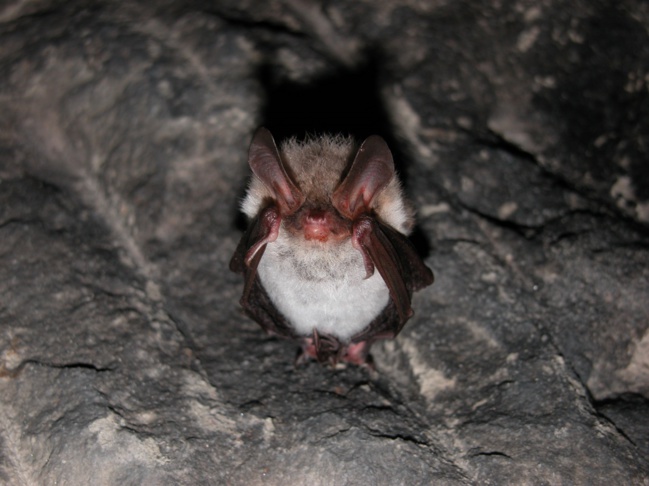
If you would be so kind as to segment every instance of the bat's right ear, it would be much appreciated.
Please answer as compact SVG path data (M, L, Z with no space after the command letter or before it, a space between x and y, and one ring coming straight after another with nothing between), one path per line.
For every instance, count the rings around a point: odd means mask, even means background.
M364 212L369 210L373 199L379 191L389 184L395 173L393 158L390 150L384 139L376 135L371 135L361 145L350 168L348 173L333 194L332 199L334 206L345 216L353 220Z
M266 187L272 191L278 204L284 215L292 214L300 208L304 201L304 196L285 170L282 160L272 135L268 129L261 127L255 132L249 150L249 164L254 174L263 182Z

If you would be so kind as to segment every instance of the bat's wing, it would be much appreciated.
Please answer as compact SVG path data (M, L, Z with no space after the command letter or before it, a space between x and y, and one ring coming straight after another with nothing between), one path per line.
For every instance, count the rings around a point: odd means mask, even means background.
M251 221L247 230L242 237L230 262L230 269L237 273L243 273L245 278L244 291L242 299L242 304L247 299L252 287L253 282L256 277L258 265L268 243L273 241L277 238L281 221L279 210L275 205L269 205L264 209Z
M417 291L433 284L434 282L434 275L431 269L425 265L411 241L404 235L391 227L378 222L377 223L381 231L392 245L396 253L404 271L404 279L409 292Z
M284 316L280 313L270 299L260 282L258 276L255 275L251 280L251 284L240 301L245 313L259 324L267 333L286 338L298 338L298 335L294 333L293 329L286 320ZM248 277L246 274L246 288L247 286Z
M352 339L356 342L373 337L392 337L398 334L407 320L413 315L411 304L411 296L414 291L432 284L434 279L433 273L424 263L407 237L388 226L369 216L361 216L354 224L353 234L354 244L363 255L368 276L372 274L375 268L380 274L389 290L391 302L382 313L371 324L368 329Z
M259 323L267 332L286 337L296 337L284 317L277 310L260 283L257 273L258 266L267 244L276 239L281 220L278 208L271 205L260 212L258 216L251 221L248 228L241 239L230 262L230 269L235 272L244 274L244 290L240 302L247 315Z

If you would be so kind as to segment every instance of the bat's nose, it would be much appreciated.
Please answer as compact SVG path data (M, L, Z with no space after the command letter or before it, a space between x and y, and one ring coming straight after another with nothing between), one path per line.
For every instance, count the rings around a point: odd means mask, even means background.
M308 240L316 240L325 241L328 239L330 232L330 224L327 211L316 209L311 209L306 212L304 216L303 225L305 238Z

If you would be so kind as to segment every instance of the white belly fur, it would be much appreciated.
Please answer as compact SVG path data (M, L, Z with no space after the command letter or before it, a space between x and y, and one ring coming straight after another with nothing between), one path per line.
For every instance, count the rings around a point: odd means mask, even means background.
M281 231L277 241L268 244L258 267L258 273L263 286L277 308L300 335L312 335L314 327L320 332L335 336L344 342L365 328L388 305L389 291L377 270L370 278L365 279L365 270L361 253L353 248L350 241L332 248L316 242L291 246L285 233Z

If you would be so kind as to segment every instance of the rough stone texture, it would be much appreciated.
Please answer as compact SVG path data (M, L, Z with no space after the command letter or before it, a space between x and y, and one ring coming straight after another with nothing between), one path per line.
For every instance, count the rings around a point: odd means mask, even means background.
M318 4L306 0L190 2L15 1L0 6L0 482L11 484L311 484L649 484L649 6L643 1L504 0L499 2L333 1ZM262 123L282 137L303 130L346 131L361 137L378 131L392 144L409 194L419 211L419 227L413 238L438 276L435 284L415 296L416 315L397 339L375 347L376 373L353 367L332 370L315 364L293 368L294 344L269 338L239 311L240 279L226 268L243 226L236 207L246 181L246 148L253 130Z

